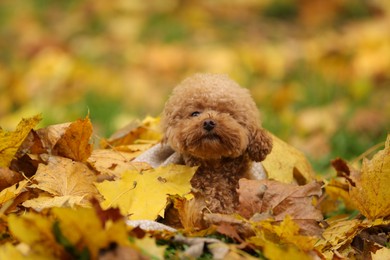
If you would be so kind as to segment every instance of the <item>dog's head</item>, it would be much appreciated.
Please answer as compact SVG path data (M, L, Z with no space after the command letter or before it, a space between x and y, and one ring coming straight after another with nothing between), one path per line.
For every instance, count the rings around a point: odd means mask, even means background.
M252 160L261 162L272 149L272 140L266 132L260 127L258 110L248 91L224 75L210 74L197 74L185 80L175 88L164 109L162 120L164 135L163 142L168 143L175 151L205 160L212 159L219 159L223 157L234 158L247 152Z

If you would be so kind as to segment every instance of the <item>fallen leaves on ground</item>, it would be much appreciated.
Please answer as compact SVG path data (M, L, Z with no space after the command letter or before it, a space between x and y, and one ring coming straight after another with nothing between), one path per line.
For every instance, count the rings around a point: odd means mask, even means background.
M162 167L148 171L141 172L135 171L130 171L124 172L119 180L113 181L105 181L96 185L100 193L104 198L102 204L103 208L118 207L124 215L129 215L132 220L146 219L151 220L155 220L159 216L164 217L164 210L167 203L167 194L173 195L177 194L183 196L190 193L191 188L190 181L196 170L197 169L179 165L169 165L171 166Z
M253 180L241 179L239 183L239 209L234 215L214 214L210 213L204 203L191 193L190 181L197 169L181 165L170 165L153 169L148 164L132 161L141 153L149 148L162 137L158 130L158 119L148 118L138 125L125 128L110 138L102 142L100 148L92 145L92 125L88 117L72 122L33 130L40 118L36 116L22 121L14 132L1 132L0 139L1 146L0 190L0 259L28 259L117 259L182 258L249 259L259 257L270 259L305 259L366 258L379 259L389 254L387 246L390 242L389 186L390 182L390 135L385 144L385 148L374 155L371 160L364 159L361 167L355 169L342 159L333 160L333 165L338 175L329 180L316 177L303 154L278 139L272 155L263 163L270 180ZM322 218L335 212L335 207L341 200L348 210L358 210L362 214L355 217L341 214L328 218ZM131 225L135 221L143 221L143 228Z
M294 181L299 184L304 184L313 180L314 178L314 174L310 164L302 152L273 135L271 135L273 140L273 147L271 153L267 157L262 163L267 173L269 179L273 179L281 182L290 183ZM281 160L281 156L283 156L283 160Z
M11 132L6 131L0 128L0 167L8 167L10 164L16 153L23 142L32 129L38 124L41 119L40 115L27 119L23 119L18 125L15 131Z

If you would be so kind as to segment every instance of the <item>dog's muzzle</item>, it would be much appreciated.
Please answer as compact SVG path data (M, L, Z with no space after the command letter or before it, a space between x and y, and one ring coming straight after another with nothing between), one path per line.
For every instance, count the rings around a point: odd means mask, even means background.
M215 121L208 119L204 121L203 122L203 129L209 132L210 131L214 129L216 125Z

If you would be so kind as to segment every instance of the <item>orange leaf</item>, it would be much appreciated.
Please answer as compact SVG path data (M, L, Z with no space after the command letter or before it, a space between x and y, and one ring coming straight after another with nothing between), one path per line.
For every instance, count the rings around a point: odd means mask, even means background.
M65 132L57 142L53 149L53 153L74 160L83 162L87 160L91 154L93 149L92 144L89 143L92 133L93 129L90 120L88 116L84 119L80 119L73 123L67 128Z

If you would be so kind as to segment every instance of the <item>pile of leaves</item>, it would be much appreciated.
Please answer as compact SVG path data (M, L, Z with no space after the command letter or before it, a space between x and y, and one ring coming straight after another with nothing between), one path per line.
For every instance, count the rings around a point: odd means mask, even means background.
M314 175L302 156L277 138L274 150L263 164L269 176L268 180L251 180L241 179L238 191L240 204L237 214L227 215L197 210L196 202L191 193L190 180L197 169L180 165L171 165L154 169L145 163L133 161L139 154L150 148L162 138L158 128L159 119L147 118L141 123L124 128L106 140L101 140L99 145L92 143L93 127L88 117L74 122L34 129L41 119L39 115L21 121L14 132L0 130L0 259L173 259L177 258L230 259L339 259L344 258L385 259L390 257L390 189L390 136L386 141L384 149L376 153L371 160L365 159L356 169L340 158L331 162L338 175L326 180Z

